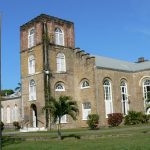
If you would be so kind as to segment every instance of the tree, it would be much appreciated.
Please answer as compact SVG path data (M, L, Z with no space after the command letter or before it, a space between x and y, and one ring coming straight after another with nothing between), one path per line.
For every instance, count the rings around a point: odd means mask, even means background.
M54 110L54 102L57 100L55 98L49 95L49 98L47 102L46 100L46 103L44 107L43 106L43 110L45 110L47 114L47 118L48 116L47 121L49 123L47 123L49 126L51 131L51 112L53 108ZM47 125L46 127L48 127Z
M0 96L7 96L13 94L15 92L11 89L4 89L6 90L1 90L0 94L2 95Z
M51 97L50 101L47 104L43 109L46 110L50 111L49 112L52 116L53 121L54 123L58 123L58 138L61 139L61 118L65 115L69 115L74 120L76 120L76 118L78 114L79 110L76 102L75 100L74 102L70 96L60 96L57 101L55 98Z
M21 83L18 83L18 85L15 89L15 91L17 91L21 92Z

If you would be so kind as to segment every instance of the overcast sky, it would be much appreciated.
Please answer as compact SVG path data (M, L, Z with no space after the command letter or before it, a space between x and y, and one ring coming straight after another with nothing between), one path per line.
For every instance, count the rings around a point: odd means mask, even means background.
M4 89L9 88L14 89L20 81L20 34L19 30L21 25L27 22L31 19L42 13L61 18L66 20L73 21L75 25L75 33L76 47L79 47L89 53L95 55L99 55L135 62L137 58L142 56L146 58L146 59L150 59L150 54L149 56L150 48L150 0L0 0L0 11L2 14L2 81L2 88Z

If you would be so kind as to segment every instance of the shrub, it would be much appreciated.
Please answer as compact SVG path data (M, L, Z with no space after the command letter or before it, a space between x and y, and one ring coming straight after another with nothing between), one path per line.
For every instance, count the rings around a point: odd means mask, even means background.
M113 127L120 125L123 119L123 115L120 113L111 113L113 114L108 114L108 124Z
M16 129L20 129L21 127L19 123L20 122L15 121L14 120L13 125L15 128Z
M150 116L145 114L142 114L141 119L141 123L148 123L150 118Z
M89 117L88 118L87 123L90 129L95 130L93 129L98 129L99 127L99 115L95 114L91 114L87 116Z
M1 120L0 128L1 126L1 132L4 128L4 124Z
M127 125L133 125L143 123L148 123L149 119L150 119L149 115L144 114L141 112L131 111L130 110L128 114L125 118L124 124Z

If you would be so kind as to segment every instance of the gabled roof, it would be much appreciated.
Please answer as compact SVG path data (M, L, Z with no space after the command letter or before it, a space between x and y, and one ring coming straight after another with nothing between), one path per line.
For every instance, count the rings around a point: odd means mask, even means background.
M105 57L101 56L95 56L96 62L96 63L97 68L104 68L113 70L117 70L131 72L135 72L147 70L150 70L150 61L147 61L139 63L134 63L120 60L112 58Z

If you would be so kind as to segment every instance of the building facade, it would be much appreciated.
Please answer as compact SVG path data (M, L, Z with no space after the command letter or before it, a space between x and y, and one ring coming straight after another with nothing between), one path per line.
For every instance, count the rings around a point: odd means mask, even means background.
M75 48L74 26L73 22L68 21L43 14L35 18L20 27L20 31L21 49L20 53L21 59L21 72L22 94L22 100L23 116L24 122L29 124L30 127L46 127L46 115L42 110L48 97L47 93L49 92L53 96L57 98L61 95L66 95L70 96L78 102L79 112L78 120L74 121L68 116L62 116L62 124L64 128L68 128L87 127L86 122L88 114L93 113L97 113L100 117L100 125L103 126L107 125L107 114L120 112L127 116L129 110L141 111L149 114L150 109L146 112L145 106L148 93L150 90L150 61L145 61L144 58L140 58L136 63L127 62L115 59L99 56L92 56L79 48Z
M1 121L4 123L5 127L5 128L10 127L14 126L13 125L13 123L14 121L21 122L22 118L21 119L22 115L22 106L21 97L21 93L17 91L16 93L15 91L15 93L8 96L2 97L1 106Z

